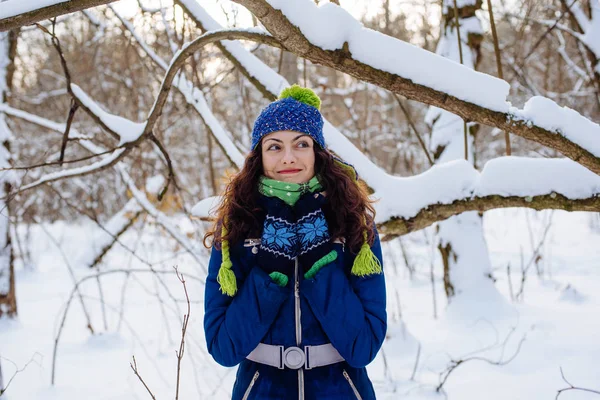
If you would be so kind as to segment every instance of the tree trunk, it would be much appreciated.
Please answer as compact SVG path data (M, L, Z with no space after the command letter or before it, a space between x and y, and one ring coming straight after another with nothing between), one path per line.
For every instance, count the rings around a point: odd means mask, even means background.
M17 311L13 256L9 227L11 210L9 197L6 201L0 200L0 208L3 212L0 221L0 318L4 315L15 316ZM16 51L17 31L0 33L0 103L6 103L11 84L14 68L13 64ZM10 142L12 135L8 127L5 114L0 112L0 139L3 148L0 148L0 168L10 167ZM7 198L7 194L11 191L14 175L12 171L8 171L0 176L0 198Z
M438 233L439 247L444 267L444 287L450 304L461 295L476 291L478 301L483 296L492 301L501 299L493 283L491 272L491 263L483 233L482 218L473 210L451 218L438 224ZM476 9L481 7L481 1L473 1L474 4L465 4L458 10L460 29L457 33L454 12L454 0L444 0L444 28L436 53L462 63L467 67L475 69L479 60L479 47L481 40L478 27L473 24L471 19L470 24L462 23L467 18L474 18ZM465 126L461 118L444 110L433 107L428 110L426 120L432 126L431 147L434 153L436 163L442 163L467 157L470 162L474 163L473 138L473 125L469 128L466 136L468 148L465 154ZM462 50L458 44L458 33L460 37Z

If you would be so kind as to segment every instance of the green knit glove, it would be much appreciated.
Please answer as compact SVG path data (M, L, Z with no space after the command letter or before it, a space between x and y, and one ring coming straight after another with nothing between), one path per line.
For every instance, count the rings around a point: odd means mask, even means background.
M285 287L287 284L289 279L288 276L282 273L277 271L272 271L269 275L271 278L277 285L281 287Z
M319 270L328 264L336 260L338 255L336 250L332 250L332 251L320 259L316 261L313 265L304 275L305 279L313 279L316 274L317 274Z

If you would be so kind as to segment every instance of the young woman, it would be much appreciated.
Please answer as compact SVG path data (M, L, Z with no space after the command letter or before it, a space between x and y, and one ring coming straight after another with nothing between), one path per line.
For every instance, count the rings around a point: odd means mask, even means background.
M375 357L385 337L387 326L385 285L380 241L373 221L375 213L363 184L358 182L354 168L336 158L327 150L323 136L323 121L320 111L320 100L312 90L295 85L283 91L278 100L267 106L256 120L252 135L252 149L242 170L231 179L224 192L214 229L206 234L204 244L212 236L212 250L206 283L204 327L208 350L215 360L224 367L239 365L232 399L375 399L374 389L365 368Z

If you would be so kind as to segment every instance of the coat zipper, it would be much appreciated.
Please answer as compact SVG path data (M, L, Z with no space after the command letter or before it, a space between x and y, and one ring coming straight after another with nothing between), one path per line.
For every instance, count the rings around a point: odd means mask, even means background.
M257 370L254 375L248 387L245 392L243 397L242 400L247 400L254 385L259 376L259 371Z
M298 256L295 259L295 269L294 273L295 279L295 317L296 339L296 343L298 347L300 347L302 339L301 317L300 298L300 290L299 273ZM304 400L304 370L302 367L298 369L298 386L299 400Z
M344 368L343 373L343 374L345 378L348 382L352 389L354 393L354 394L358 400L362 400L362 398L360 395L360 394L354 384L346 370Z

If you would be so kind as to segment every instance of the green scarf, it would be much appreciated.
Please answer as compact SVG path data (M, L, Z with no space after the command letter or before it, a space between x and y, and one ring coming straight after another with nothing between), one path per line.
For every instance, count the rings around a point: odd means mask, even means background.
M315 176L305 183L300 183L300 184L281 181L268 178L264 175L259 178L259 192L268 197L276 197L293 207L302 194L309 192L313 193L322 189L322 187L317 176Z

